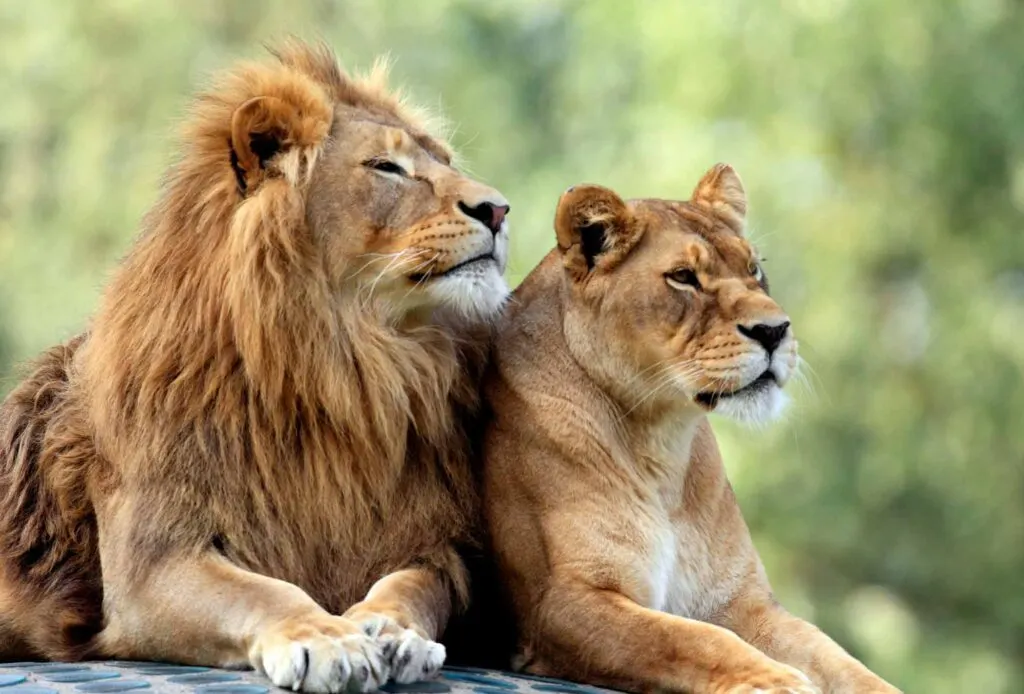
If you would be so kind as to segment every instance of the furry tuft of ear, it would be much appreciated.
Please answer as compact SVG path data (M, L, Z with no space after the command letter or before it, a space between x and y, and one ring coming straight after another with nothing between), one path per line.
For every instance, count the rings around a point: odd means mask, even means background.
M327 135L333 116L333 109L321 86L302 76L272 86L269 93L251 97L233 110L230 123L230 156L240 191L244 196L268 176L282 175L294 180L300 173L299 161L307 156L310 148L318 146ZM305 154L286 158L288 154L297 150L305 150Z
M747 208L747 200L745 190L739 177L731 166L720 162L705 174L695 188L691 197L691 204L703 208L738 234L743 234L745 227Z
M581 279L596 269L610 269L626 255L635 243L636 234L632 216L626 203L612 190L597 185L585 184L571 187L560 198L555 217L555 230L559 247L562 251L566 269L576 280Z
M296 109L285 101L273 96L259 96L250 99L237 108L232 115L231 128L231 139L232 161L240 187L243 192L252 186L266 168L270 160L289 145L289 126L299 119Z

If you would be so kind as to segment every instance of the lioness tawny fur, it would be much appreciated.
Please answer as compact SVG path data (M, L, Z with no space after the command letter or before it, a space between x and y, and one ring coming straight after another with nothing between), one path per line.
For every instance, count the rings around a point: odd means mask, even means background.
M519 625L519 665L530 672L638 691L713 693L891 693L896 691L813 626L788 614L775 600L726 476L706 414L711 410L745 420L764 420L777 413L784 401L781 389L796 367L797 349L788 317L769 294L759 259L743 236L747 198L733 169L720 164L703 177L689 201L625 200L610 190L591 185L572 188L559 201L555 224L558 245L517 289L497 341L495 361L485 389L493 417L485 442L485 505L495 553Z

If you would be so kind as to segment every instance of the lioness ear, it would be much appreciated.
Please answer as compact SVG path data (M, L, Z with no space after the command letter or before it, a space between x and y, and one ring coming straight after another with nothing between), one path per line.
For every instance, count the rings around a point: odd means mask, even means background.
M747 199L741 180L731 166L720 162L705 174L695 188L691 197L691 204L704 208L737 233L742 234L744 230L747 210Z
M629 252L635 240L633 219L625 202L615 192L600 186L587 184L570 188L560 197L555 218L555 228L558 244L563 254L565 267L575 279L581 279L596 268L610 269Z
M231 123L231 160L242 194L254 187L267 175L267 171L277 169L273 164L278 156L288 152L292 147L311 144L317 137L325 134L329 121L325 121L322 114L303 114L297 106L283 99L273 96L257 96L246 101L233 112Z

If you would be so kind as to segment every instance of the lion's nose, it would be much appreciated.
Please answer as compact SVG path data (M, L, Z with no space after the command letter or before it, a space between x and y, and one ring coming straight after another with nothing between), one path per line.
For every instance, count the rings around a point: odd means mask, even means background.
M471 207L460 201L458 205L461 212L466 215L481 222L486 226L495 234L499 233L503 221L510 210L510 206L506 204L502 205L498 205L488 202L484 202Z
M767 352L770 357L784 338L790 326L790 321L784 321L776 325L763 324L757 324L748 327L742 325L738 326L739 332L745 336L761 344Z

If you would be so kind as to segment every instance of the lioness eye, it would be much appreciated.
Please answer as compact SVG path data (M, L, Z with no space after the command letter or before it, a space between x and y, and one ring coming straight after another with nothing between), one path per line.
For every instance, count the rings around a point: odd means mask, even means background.
M754 278L758 282L760 282L763 276L763 273L761 268L760 263L755 262L751 262L748 268L749 272Z
M700 289L700 283L695 272L689 269L677 269L665 275L666 282L675 289L683 289L686 287L691 287L696 289Z
M403 168L394 162L386 159L371 159L364 163L364 165L377 171L405 176L406 172Z

